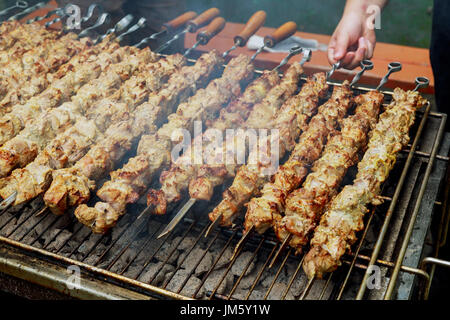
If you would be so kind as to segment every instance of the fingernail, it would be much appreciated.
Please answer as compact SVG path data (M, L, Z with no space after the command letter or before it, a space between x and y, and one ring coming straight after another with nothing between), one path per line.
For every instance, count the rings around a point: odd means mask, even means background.
M334 56L337 61L338 60L340 59L342 55L342 51L338 50L334 53Z

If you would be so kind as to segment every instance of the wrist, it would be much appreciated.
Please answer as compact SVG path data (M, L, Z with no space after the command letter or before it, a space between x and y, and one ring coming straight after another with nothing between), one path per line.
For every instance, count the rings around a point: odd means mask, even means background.
M381 10L385 6L388 1L386 0L347 0L347 2L344 11L343 16L350 15L354 16L358 15L362 18L366 16L367 14L367 9L371 6L375 5L380 7Z

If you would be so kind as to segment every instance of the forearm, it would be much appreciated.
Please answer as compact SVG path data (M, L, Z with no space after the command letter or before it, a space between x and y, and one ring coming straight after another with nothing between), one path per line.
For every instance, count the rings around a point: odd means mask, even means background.
M344 11L344 16L351 13L360 13L364 14L366 13L368 8L373 5L378 6L382 9L385 7L388 2L388 0L347 0L346 5Z

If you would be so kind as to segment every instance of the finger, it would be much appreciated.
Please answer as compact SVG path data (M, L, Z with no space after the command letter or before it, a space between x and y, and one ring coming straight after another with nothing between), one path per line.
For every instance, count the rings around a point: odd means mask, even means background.
M362 36L358 41L358 47L353 56L351 60L349 59L351 58L346 59L345 64L346 68L351 69L353 69L359 66L361 61L366 58L367 46L365 39Z
M360 47L355 53L353 60L349 63L348 67L349 69L353 69L359 66L362 60L365 59L366 55L366 51L367 51L366 47Z
M334 57L335 55L335 50L336 40L334 36L333 36L330 41L328 47L328 60L331 65L337 62Z
M346 69L349 69L349 67L353 60L355 55L355 52L351 51L349 52L347 52L347 53L343 59L341 59L341 66Z
M367 39L365 39L367 49L366 54L366 59L371 59L373 57L374 49L374 44Z
M339 33L336 38L336 43L334 53L334 60L337 61L343 59L348 51L349 43L349 37L347 33Z

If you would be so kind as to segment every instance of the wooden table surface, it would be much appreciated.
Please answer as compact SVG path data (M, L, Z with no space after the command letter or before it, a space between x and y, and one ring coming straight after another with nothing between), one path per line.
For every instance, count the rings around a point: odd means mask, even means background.
M384 43L377 43L373 59L374 69L366 72L360 82L363 84L374 85L378 84L380 80L387 72L387 63L397 61L402 63L403 67L402 71L391 75L390 80L386 86L392 88L397 87L401 87L405 89L410 89L415 87L414 81L417 76L424 76L430 78L430 87L427 89L423 89L423 92L434 93L434 81L429 56L429 50L427 49L403 46ZM223 53L233 45L233 37L242 30L244 24L232 23L227 23L223 31L214 38L205 46L198 47L197 54L209 51L214 48ZM329 70L330 66L327 59L327 53L322 51L313 51L311 61L305 64L305 72L309 74L320 71L325 71ZM275 53L263 52L257 58L255 63L258 68L272 68L277 65L286 55L286 53ZM301 32L297 32L295 35L305 39L316 39L319 43L328 44L330 36L324 35ZM340 80L350 79L359 69L353 71L343 70L338 70L332 78ZM244 47L237 49L230 54L230 58L241 53L251 55L255 52ZM195 42L195 34L187 34L185 41L185 47L191 47ZM273 28L262 27L256 34L260 36L264 36L274 32ZM300 55L292 58L290 62L302 60Z

